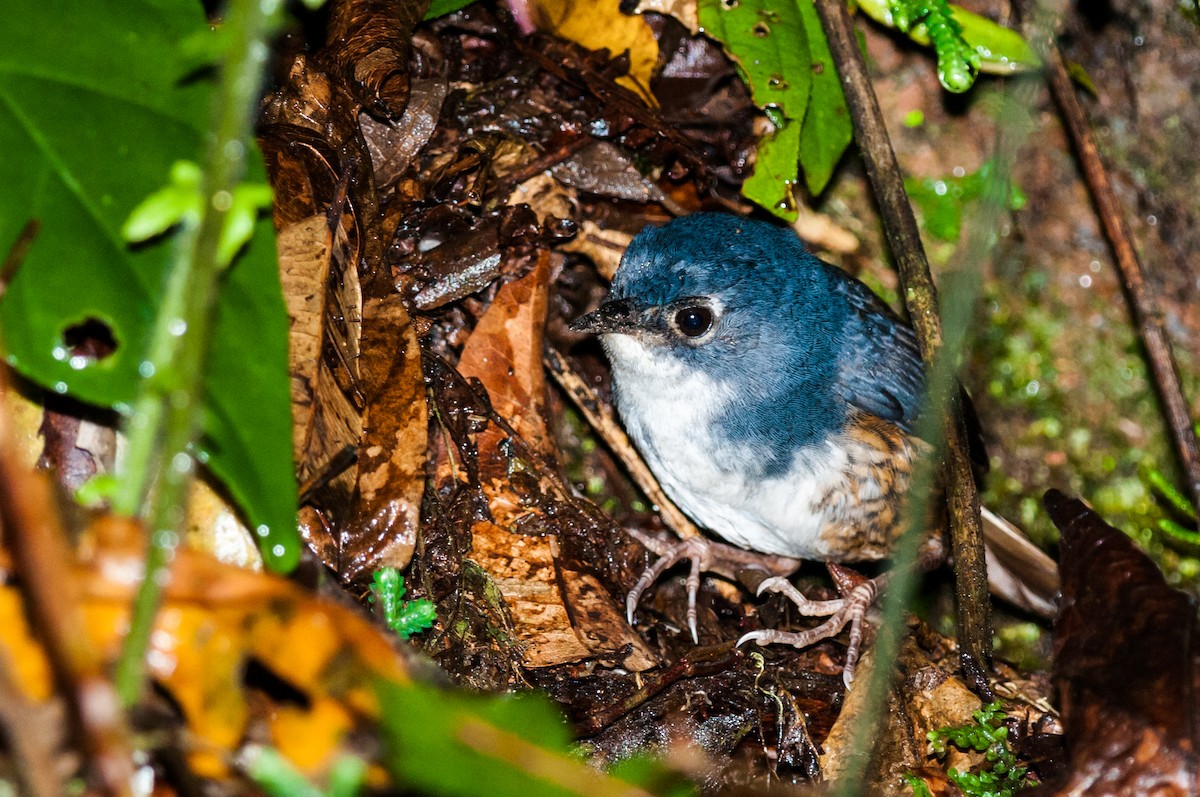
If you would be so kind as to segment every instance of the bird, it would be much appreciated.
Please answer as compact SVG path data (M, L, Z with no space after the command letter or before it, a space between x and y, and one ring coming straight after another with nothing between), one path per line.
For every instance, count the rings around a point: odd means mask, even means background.
M631 623L640 595L666 568L685 558L693 561L689 587L689 625L695 638L695 596L700 574L723 551L841 564L887 559L901 530L900 513L915 463L930 447L915 435L925 395L925 375L914 330L864 283L812 254L789 227L726 213L694 213L642 231L631 241L612 280L610 294L598 308L572 322L572 330L598 335L610 365L614 402L624 427L668 496L696 523L729 543L726 547L704 539L680 541L646 571L626 600ZM810 632L793 633L766 628L743 636L738 642L781 643L805 647L851 626L844 678L850 683L862 637L862 620L887 580L886 572L833 601L811 601L781 576L765 579L759 591L782 591L803 614L829 618ZM925 559L945 558L936 534L926 542Z

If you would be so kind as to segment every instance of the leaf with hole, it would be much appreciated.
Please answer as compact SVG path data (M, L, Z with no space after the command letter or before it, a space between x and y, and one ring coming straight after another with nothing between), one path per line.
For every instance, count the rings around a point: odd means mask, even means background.
M8 252L31 219L39 227L0 304L0 329L8 362L36 382L89 403L127 409L134 395L174 242L169 236L127 246L121 231L132 210L168 183L173 163L201 160L214 90L211 80L187 74L179 44L208 28L201 6L165 0L139 0L123 4L119 15L104 6L49 0L10 8L0 29L0 177L7 189L0 197L0 251ZM270 219L258 219L252 240L227 276L220 297L204 399L207 408L200 457L225 484L259 533L267 563L284 569L295 562L295 484L291 458L285 312L281 300ZM105 338L105 356L81 353L81 333ZM261 160L255 152L247 181L265 183Z

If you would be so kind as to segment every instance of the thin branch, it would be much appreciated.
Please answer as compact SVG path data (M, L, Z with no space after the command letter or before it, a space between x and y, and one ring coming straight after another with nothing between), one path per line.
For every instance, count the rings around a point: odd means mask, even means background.
M621 460L635 483L657 509L665 524L683 539L702 537L702 533L667 496L612 414L609 408L571 367L556 349L547 345L543 355L543 363L554 379L584 416L593 429L598 433L612 452Z
M128 706L137 700L142 686L145 655L172 554L179 538L187 492L196 466L190 448L199 435L203 416L201 397L221 271L216 255L230 200L244 173L254 111L267 56L271 21L281 5L277 0L231 0L225 14L224 30L229 42L215 98L213 133L205 156L203 190L205 198L198 221L181 233L143 369L144 377L127 426L129 441L125 470L112 506L117 513L144 518L150 531L144 579L135 597L130 628L122 650L115 678L122 701Z
M1183 393L1179 373L1152 288L1147 282L1144 270L1132 242L1132 238L1097 146L1096 141L1057 46L1051 44L1046 55L1050 88L1065 121L1082 168L1083 174L1121 274L1126 296L1145 348L1156 387L1164 408L1177 456L1184 469L1189 493L1194 506L1200 507L1200 449L1187 400Z
M855 129L855 136L871 182L903 288L902 294L919 342L927 372L932 374L934 363L943 342L937 295L912 209L903 185L903 181L845 3L840 0L819 0L816 4L841 79ZM949 394L944 398L946 409L941 430L947 445L945 475L955 567L957 606L957 632L960 648L977 666L991 661L991 622L979 503L957 391L952 382L942 386Z

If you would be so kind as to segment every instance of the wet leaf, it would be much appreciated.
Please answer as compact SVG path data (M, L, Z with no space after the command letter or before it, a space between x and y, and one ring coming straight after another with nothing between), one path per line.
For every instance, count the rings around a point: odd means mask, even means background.
M301 516L301 535L322 561L347 582L367 576L379 567L405 568L412 554L423 492L427 423L424 385L415 331L396 286L382 276L382 233L365 225L382 223L374 216L378 201L371 160L358 127L367 116L345 106L345 86L301 58L267 109L263 138L277 189L290 188L288 206L276 212L281 222L292 221L283 231L280 264L287 284L292 346L292 397L296 412L293 442L299 476L314 507L306 507ZM347 452L355 453L349 467L336 465ZM376 122L376 133L389 128ZM338 53L358 52L354 46Z
M706 33L721 42L749 85L755 104L764 110L776 128L774 133L760 142L755 171L742 188L745 196L780 217L792 221L798 216L791 188L798 176L797 162L802 166L810 193L817 194L825 187L851 136L851 127L839 81L814 6L806 0L792 0L782 3L754 0L730 4L716 0L700 0L700 22Z
M1010 74L1041 68L1041 62L1034 50L1018 32L1002 26L986 18L950 3L949 8L952 19L961 27L962 38L979 57L979 69L985 73L1000 74ZM896 24L889 0L861 0L857 5L865 14L877 22L890 27L905 28ZM918 24L911 27L907 32L914 41L924 46L932 44L926 25Z
M1061 532L1062 601L1055 625L1054 679L1059 692L1069 754L1069 775L1052 793L1102 795L1145 794L1181 795L1197 793L1198 756L1196 686L1200 677L1195 600L1167 585L1157 567L1122 532L1110 526L1081 502L1052 489L1045 497L1046 508Z
M4 183L10 187L0 199L0 251L9 248L28 218L40 220L40 230L0 304L0 325L9 362L50 389L99 405L124 407L132 400L172 245L165 239L129 248L119 232L133 208L163 186L174 162L200 158L208 122L212 83L203 79L185 80L175 68L181 41L208 28L201 7L141 0L124 5L120 15L99 7L56 2L25 4L7 16L0 32L0 100L7 120L0 128ZM201 459L221 478L254 525L268 531L263 551L277 567L294 562L295 548L287 542L295 523L294 476L287 452L284 321L269 221L261 220L251 244L232 269L221 292L205 394L206 411ZM66 333L89 319L106 328L117 347L97 360L67 356ZM254 157L247 179L262 180L261 164ZM154 130L154 136L134 135L139 130Z
M534 20L539 28L578 43L593 50L607 49L612 57L629 51L629 75L618 79L618 83L633 91L651 106L657 105L649 88L658 57L658 45L652 31L641 16L621 13L618 0L590 3L579 3L568 0L531 0L530 5Z
M344 84L361 104L380 118L399 118L407 103L409 91L408 54L412 30L425 13L429 0L334 0L327 35L327 45L324 55Z
M603 652L612 653L631 643L635 649L626 666L643 670L651 660L639 639L632 633L610 595L591 574L570 567L562 561L553 528L566 525L572 512L554 474L555 448L545 424L545 385L542 364L542 343L548 297L549 252L539 252L534 270L522 278L503 285L464 348L458 369L464 376L477 376L487 389L496 414L507 421L520 440L492 424L478 437L481 482L493 518L473 524L471 557L483 567L498 586L510 611L515 634L526 643L523 662L526 667L542 667L575 661ZM549 524L542 502L555 505L555 521Z
M424 485L428 422L424 380L415 330L401 296L397 294L367 301L363 308L363 327L358 370L365 401L362 417L363 432L358 456L356 514L347 533L343 532L339 572L345 580L355 580L381 567L407 568L415 545Z

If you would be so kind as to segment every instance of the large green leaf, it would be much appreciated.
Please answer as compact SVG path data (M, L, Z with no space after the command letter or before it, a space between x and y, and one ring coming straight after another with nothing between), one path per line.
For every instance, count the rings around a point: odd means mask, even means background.
M812 90L800 137L800 159L809 191L815 196L821 192L828 183L839 160L852 138L853 129L837 69L828 45L824 31L812 0L796 0L803 24L804 34L807 38L812 77Z
M834 168L850 140L851 126L840 84L812 0L740 0L734 4L719 0L698 0L701 30L721 42L728 55L737 63L756 104L765 110L777 130L760 142L754 172L743 185L743 195L780 217L792 221L798 216L791 190L802 166L809 191L817 195L829 181Z
M696 793L695 788L666 772L660 764L646 761L626 762L619 779L594 769L571 744L571 731L558 710L544 696L535 694L482 696L443 691L419 684L380 683L377 687L382 710L381 729L385 744L384 763L400 783L424 794L452 797L578 797L581 793L601 797L643 793L687 797Z
M39 229L0 305L0 329L8 361L37 382L90 403L126 409L134 394L173 243L169 238L131 248L119 236L120 225L140 201L166 183L171 164L179 160L201 161L213 94L212 81L182 74L182 42L207 28L201 4L176 0L128 0L119 6L61 0L21 0L6 8L0 31L0 154L0 253L8 251L28 221L36 219ZM260 534L268 563L285 568L295 561L295 485L291 454L286 338L286 323L269 220L262 220L247 251L236 262L222 289L205 398L207 410L201 457L226 484ZM67 356L65 331L91 318L106 324L118 344L113 354L96 363ZM249 179L264 181L261 159L256 155Z

